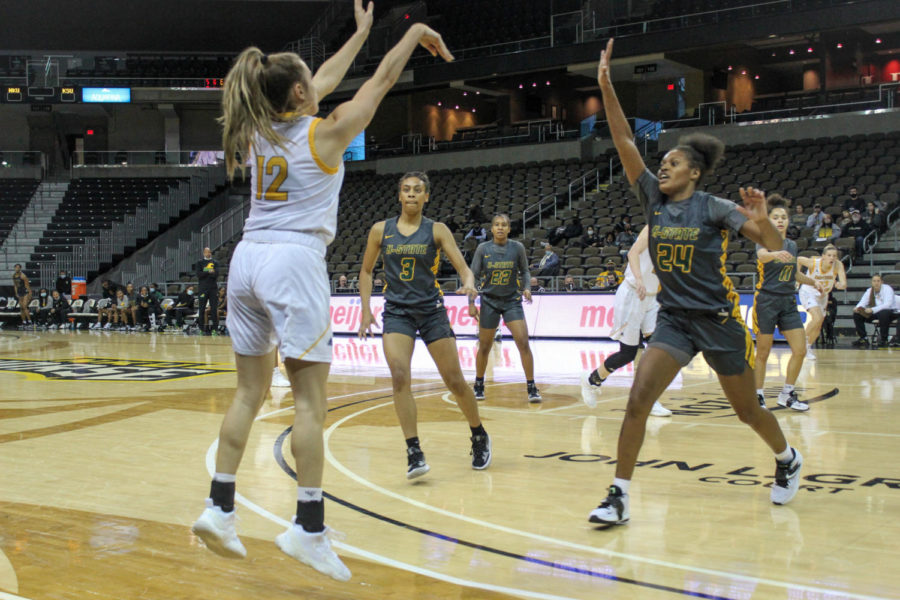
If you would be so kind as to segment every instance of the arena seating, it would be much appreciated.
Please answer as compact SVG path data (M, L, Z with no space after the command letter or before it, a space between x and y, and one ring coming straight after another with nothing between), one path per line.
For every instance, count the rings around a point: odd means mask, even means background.
M0 244L1 246L28 205L40 181L29 179L0 179Z

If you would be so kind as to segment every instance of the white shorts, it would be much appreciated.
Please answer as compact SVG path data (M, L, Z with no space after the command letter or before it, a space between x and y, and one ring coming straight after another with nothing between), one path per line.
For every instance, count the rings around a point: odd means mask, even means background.
M808 311L812 308L816 307L825 312L827 305L827 294L823 294L811 287L806 285L801 285L799 291L799 299L802 306Z
M332 339L330 309L330 287L324 255L320 249L293 242L276 243L249 241L245 240L238 244L231 260L228 278L228 327L234 351L240 355L257 356L268 354L277 343L282 359L291 358L313 362L331 363L332 357Z
M610 337L626 345L635 346L639 344L641 333L645 336L652 334L655 329L659 305L656 299L656 295L647 294L642 302L633 287L624 282L616 291L613 316L613 326Z

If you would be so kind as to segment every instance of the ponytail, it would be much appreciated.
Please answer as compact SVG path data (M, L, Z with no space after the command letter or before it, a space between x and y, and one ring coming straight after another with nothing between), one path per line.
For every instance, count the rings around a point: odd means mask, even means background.
M291 53L266 55L258 47L248 47L238 55L225 80L222 101L223 116L218 119L223 128L223 145L228 176L233 178L234 172L248 159L244 155L253 144L257 134L274 146L284 147L288 140L273 129L272 122L286 120L280 113L291 110L290 95L293 85L298 82L307 86L299 57ZM241 164L238 160L239 154L243 159Z

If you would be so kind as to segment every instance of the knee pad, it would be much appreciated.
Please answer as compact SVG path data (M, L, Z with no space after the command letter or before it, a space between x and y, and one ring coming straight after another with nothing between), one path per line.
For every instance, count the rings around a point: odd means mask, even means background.
M626 365L634 360L637 354L638 346L633 346L620 343L620 348L618 352L608 357L604 363L604 368L611 373L619 368Z

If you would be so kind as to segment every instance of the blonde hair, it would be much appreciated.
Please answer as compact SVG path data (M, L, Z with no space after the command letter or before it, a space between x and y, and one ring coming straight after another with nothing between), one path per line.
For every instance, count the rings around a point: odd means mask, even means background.
M297 55L292 53L264 54L258 47L248 47L238 55L225 80L222 102L223 115L217 120L223 127L223 145L228 176L232 178L236 169L244 167L238 160L238 154L243 155L253 144L257 134L273 145L284 148L288 140L273 129L272 122L289 120L280 114L290 110L291 89L299 81L306 89L307 83L304 79L303 63Z

